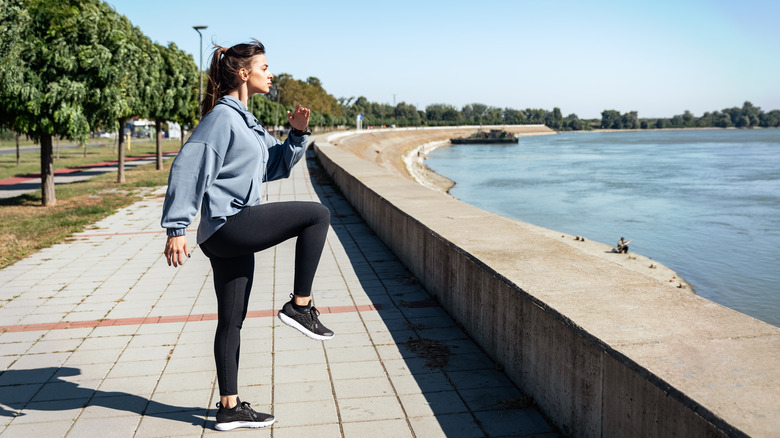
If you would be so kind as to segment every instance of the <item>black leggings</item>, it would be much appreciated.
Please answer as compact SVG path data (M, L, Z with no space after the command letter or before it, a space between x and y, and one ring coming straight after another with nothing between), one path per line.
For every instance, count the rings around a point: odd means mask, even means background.
M199 246L211 262L218 305L218 322L214 344L214 351L220 392L221 396L238 394L237 381L240 346L240 331L247 312L254 271L254 253L271 247L297 236L295 255L295 269L293 293L300 296L310 296L312 284L324 245L330 221L330 213L327 207L315 202L275 202L245 208L237 214L228 218L226 223L213 235Z

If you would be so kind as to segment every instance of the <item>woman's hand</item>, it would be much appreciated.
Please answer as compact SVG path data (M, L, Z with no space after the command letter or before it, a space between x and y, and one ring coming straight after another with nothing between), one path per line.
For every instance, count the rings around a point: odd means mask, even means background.
M168 265L176 267L183 264L186 259L191 256L188 247L186 235L181 236L168 236L164 252Z
M287 111L288 120L293 128L301 131L305 130L309 122L310 110L306 108L302 108L300 104L296 106L296 107L293 113L291 115L290 111Z

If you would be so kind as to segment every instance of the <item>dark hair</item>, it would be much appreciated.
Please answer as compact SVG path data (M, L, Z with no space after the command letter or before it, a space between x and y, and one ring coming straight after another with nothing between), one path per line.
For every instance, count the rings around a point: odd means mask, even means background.
M218 100L238 86L238 73L242 68L250 71L252 57L265 53L265 49L262 43L254 39L249 43L236 44L228 49L214 44L215 49L213 53L208 78L207 90L201 103L201 114L205 115L212 110Z

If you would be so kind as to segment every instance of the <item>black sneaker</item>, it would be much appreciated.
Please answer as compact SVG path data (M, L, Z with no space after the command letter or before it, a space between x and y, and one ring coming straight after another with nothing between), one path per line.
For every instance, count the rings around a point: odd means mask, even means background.
M263 428L271 425L275 422L275 417L271 415L257 412L253 410L248 402L242 402L237 398L237 405L231 409L226 408L218 402L217 404L218 410L216 416L217 422L215 428L220 431L227 431L242 427L251 428Z
M295 310L291 301L285 304L278 314L279 319L286 324L298 330L308 337L317 340L326 340L330 339L334 336L334 332L328 329L319 321L318 317L320 313L315 307L311 306L303 312Z

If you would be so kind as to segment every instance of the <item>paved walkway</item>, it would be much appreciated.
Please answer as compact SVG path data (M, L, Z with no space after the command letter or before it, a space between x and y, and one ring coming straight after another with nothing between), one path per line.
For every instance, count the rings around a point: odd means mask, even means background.
M256 255L256 275L249 315L244 325L239 382L242 400L278 417L273 428L224 432L214 431L215 404L218 399L212 353L216 305L209 262L198 249L180 269L167 267L162 254L165 238L158 225L164 189L155 190L147 198L98 223L86 231L0 271L0 371L0 437L94 437L204 436L224 433L262 437L456 437L555 436L550 427L510 381L455 324L352 210L312 161L296 166L293 177L269 185L270 200L319 200L332 210L332 224L314 286L315 305L323 312L321 319L337 333L331 341L316 342L281 324L274 315L291 293L294 245L291 241Z

